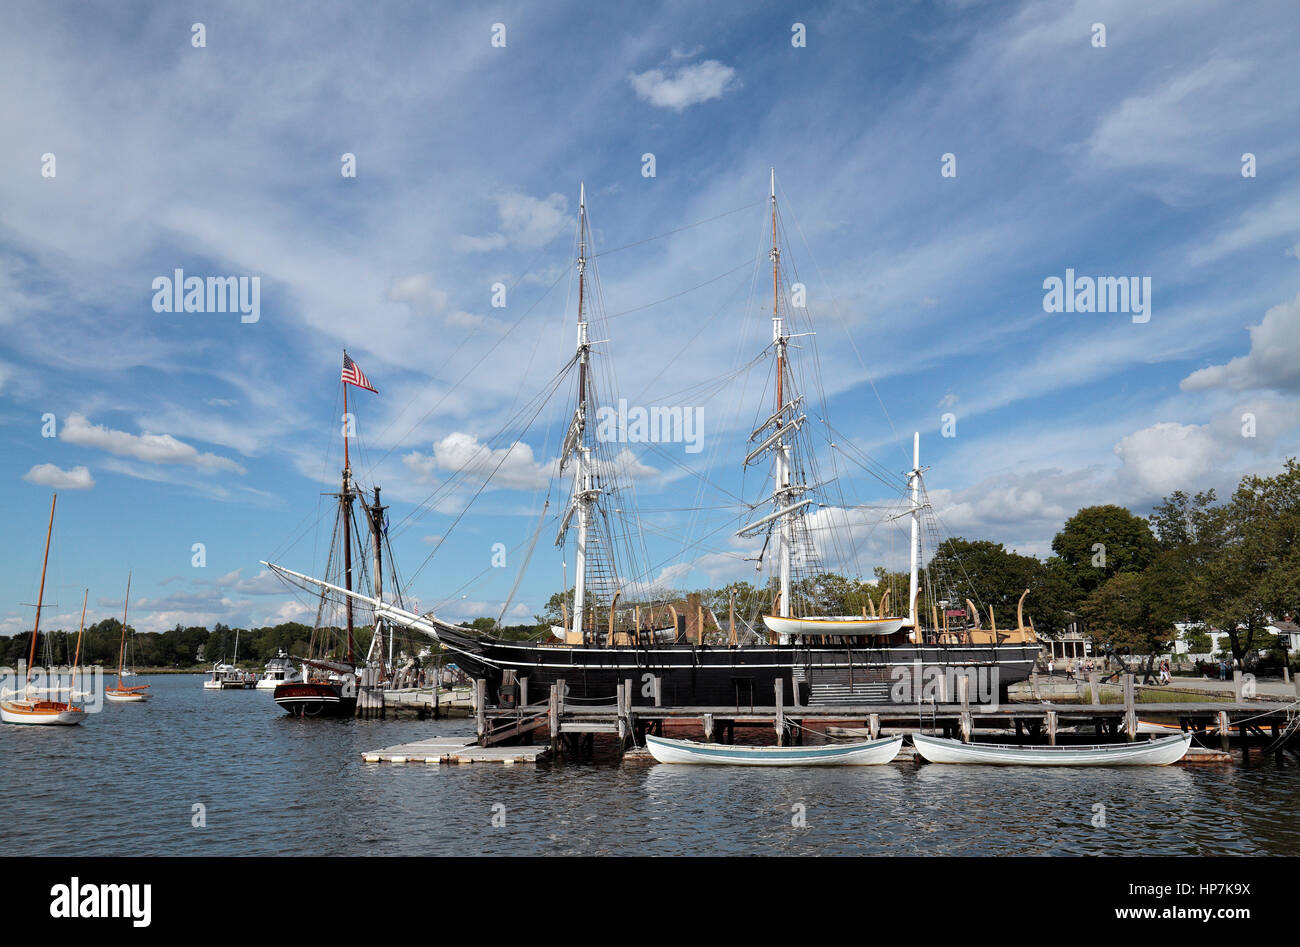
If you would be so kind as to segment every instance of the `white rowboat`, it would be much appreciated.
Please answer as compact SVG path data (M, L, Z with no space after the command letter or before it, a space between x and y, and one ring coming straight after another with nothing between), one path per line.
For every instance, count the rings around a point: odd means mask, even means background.
M930 763L1044 766L1108 766L1169 765L1182 759L1190 746L1192 734L1183 734L1142 742L1081 746L1022 746L999 744L972 744L915 733L912 738L917 752Z
M821 766L874 765L889 763L897 756L902 744L902 736L849 744L782 747L709 744L646 735L646 744L652 756L662 763L720 765L777 766Z
M865 618L856 616L814 617L799 618L764 615L763 621L768 630L781 635L891 635L909 623L906 617Z

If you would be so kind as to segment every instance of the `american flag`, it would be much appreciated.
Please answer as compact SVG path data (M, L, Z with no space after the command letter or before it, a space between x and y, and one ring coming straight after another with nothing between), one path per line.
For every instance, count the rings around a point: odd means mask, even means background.
M372 387L367 377L345 351L343 355L343 363L341 379L344 384L350 384L377 393L377 390Z

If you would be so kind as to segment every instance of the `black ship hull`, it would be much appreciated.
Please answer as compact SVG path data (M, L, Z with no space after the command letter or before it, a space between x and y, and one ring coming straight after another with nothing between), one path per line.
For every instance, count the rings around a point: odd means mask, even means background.
M547 645L471 636L440 627L439 637L466 673L487 683L488 700L494 703L507 672L527 681L529 703L543 700L551 685L563 679L569 701L612 702L619 682L632 681L632 705L736 707L770 706L776 703L776 681L781 681L784 704L850 706L956 700L955 675L967 675L970 700L975 704L1005 700L1007 686L1028 678L1039 650L1037 643L941 645L898 644L864 648L826 645L759 645L735 647L681 644L602 647Z
M333 682L310 682L283 683L276 686L273 693L274 701L290 715L301 717L350 717L354 716L357 699L355 693L346 693L342 684Z

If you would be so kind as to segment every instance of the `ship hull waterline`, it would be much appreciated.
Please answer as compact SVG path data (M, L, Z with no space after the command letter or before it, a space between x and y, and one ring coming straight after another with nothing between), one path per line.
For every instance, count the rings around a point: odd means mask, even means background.
M1035 643L988 645L896 645L872 648L800 645L700 646L689 644L599 647L540 645L459 634L439 627L438 638L456 656L459 667L470 676L487 681L489 700L493 702L508 670L528 681L530 703L540 701L557 680L565 681L566 698L581 701L613 701L619 684L632 679L632 706L773 706L776 701L776 681L782 681L783 703L865 706L895 703L897 682L922 682L948 670L985 672L986 699L1004 701L1007 687L1029 677L1040 647ZM914 702L917 695L910 693L903 702ZM657 701L653 680L659 678Z
M354 694L345 694L342 685L329 682L299 682L276 685L272 698L287 714L297 717L353 717L357 698Z

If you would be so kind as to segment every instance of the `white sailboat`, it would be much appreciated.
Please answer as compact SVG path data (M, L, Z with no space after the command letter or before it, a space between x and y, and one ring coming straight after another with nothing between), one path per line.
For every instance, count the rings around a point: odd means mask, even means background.
M77 725L88 715L83 708L72 703L43 698L36 694L31 679L39 631L48 558L57 494L52 497L34 625L29 651L24 688L19 692L0 700L0 718L4 723L24 725ZM78 658L81 637L78 633ZM83 601L83 628L85 606Z

